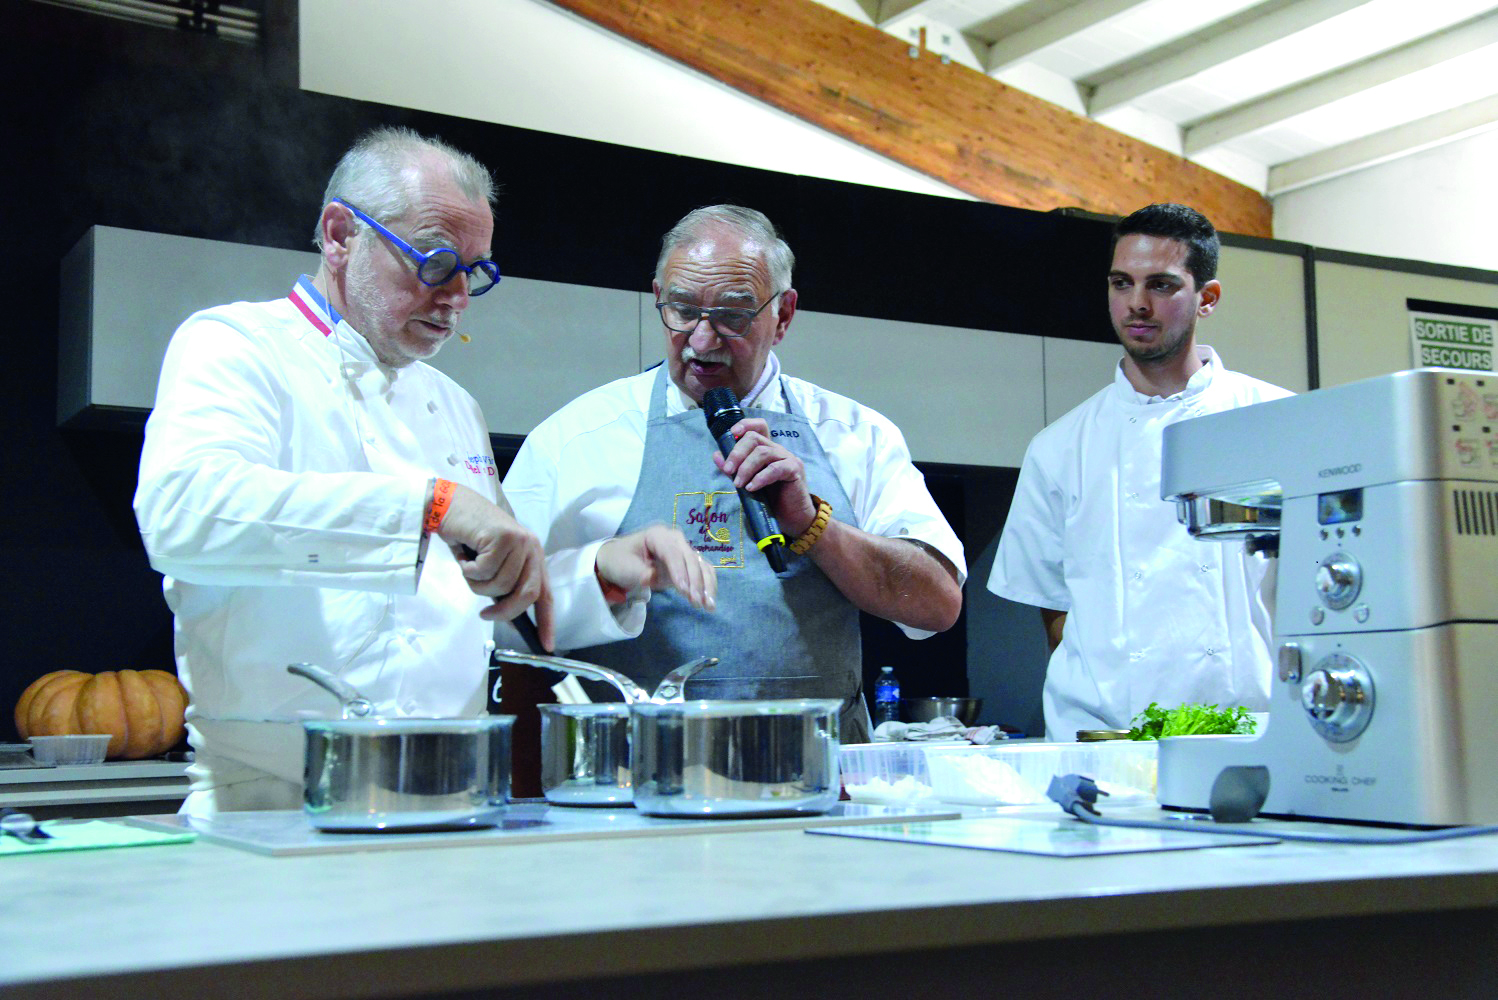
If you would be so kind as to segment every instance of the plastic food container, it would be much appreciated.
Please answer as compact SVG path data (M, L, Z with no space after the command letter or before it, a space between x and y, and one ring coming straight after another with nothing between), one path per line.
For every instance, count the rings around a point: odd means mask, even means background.
M931 748L926 761L934 793L941 801L952 804L995 806L1042 804L1049 801L1045 792L1053 776L1075 773L1092 777L1110 797L1103 801L1113 804L1150 800L1155 796L1157 745L1154 741L1114 741L1091 743L1036 743L997 747Z
M935 803L936 799L926 762L926 752L931 746L910 742L887 742L843 745L839 754L843 787L852 801L866 804L899 805L923 802ZM972 745L964 742L945 745L968 747Z
M960 743L934 744L902 743L843 746L841 756L845 790L853 801L877 804L905 804L927 802L977 806L1014 806L1047 803L1046 790L1052 776L1071 773L1085 774L1097 780L1110 797L1104 802L1121 804L1154 798L1157 746L1154 742L1114 741L1095 743L1014 742L983 746Z
M33 758L39 763L62 765L87 765L103 763L112 736L108 733L96 735L80 734L30 737Z

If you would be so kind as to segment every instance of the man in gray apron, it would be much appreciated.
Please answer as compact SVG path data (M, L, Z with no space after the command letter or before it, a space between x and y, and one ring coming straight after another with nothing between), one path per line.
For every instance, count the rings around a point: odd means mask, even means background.
M717 655L720 665L691 679L692 698L843 698L842 740L866 741L871 729L861 694L860 610L892 620L916 638L950 627L959 613L965 565L962 547L935 505L895 426L880 414L849 399L782 373L772 348L785 336L796 310L797 294L791 283L792 253L763 214L734 206L714 206L692 212L665 236L653 287L666 341L665 364L587 393L545 421L527 439L503 484L520 520L543 538L555 594L558 644L580 659L617 668L649 689L671 668L697 655ZM742 510L738 488L750 490L775 518L787 544L785 570L777 573L757 547ZM725 457L699 408L706 392L731 388L745 414L731 429L736 442Z

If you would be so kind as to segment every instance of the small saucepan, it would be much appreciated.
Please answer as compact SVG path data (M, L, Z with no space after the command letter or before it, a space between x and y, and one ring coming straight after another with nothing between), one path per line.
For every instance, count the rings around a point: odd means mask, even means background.
M682 702L685 683L690 676L719 662L716 658L701 657L677 667L664 677L651 695L626 676L604 667L559 657L505 650L494 653L497 660L525 665L543 667L610 683L621 693L623 703L539 704L541 723L541 786L546 799L553 804L575 806L629 807L633 798L630 743L630 709L632 704Z
M631 680L611 670L560 658L501 650L496 659L561 670L610 682L621 691L625 704L541 707L543 728L543 785L549 800L621 805L631 800L638 811L661 817L734 817L821 814L838 800L839 699L733 700L684 700L681 690L688 675L717 661L693 661L671 672L650 697Z
M450 719L375 717L371 703L349 684L316 665L301 663L287 666L289 672L307 678L335 695L342 702L342 718L305 720L304 812L313 827L326 831L402 831L477 828L496 826L505 812L509 789L513 716Z

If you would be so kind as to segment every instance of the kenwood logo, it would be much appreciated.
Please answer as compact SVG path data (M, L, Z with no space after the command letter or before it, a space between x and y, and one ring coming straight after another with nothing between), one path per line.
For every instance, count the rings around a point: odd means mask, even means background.
M1362 470L1361 462L1352 464L1324 469L1320 470L1318 474L1320 478L1325 478L1356 473Z

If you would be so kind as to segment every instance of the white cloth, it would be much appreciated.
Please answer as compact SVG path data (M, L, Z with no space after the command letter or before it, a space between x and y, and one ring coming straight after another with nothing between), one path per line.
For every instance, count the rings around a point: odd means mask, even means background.
M656 374L653 369L589 391L549 417L529 434L504 480L504 490L520 522L540 536L547 552L549 576L555 599L559 648L575 649L639 636L645 622L645 602L608 607L596 583L593 568L598 546L616 535L631 502L641 470L650 390ZM795 410L810 421L835 473L853 505L861 529L877 536L918 540L941 552L958 570L959 582L967 576L963 547L931 497L896 425L873 409L802 380L788 377L768 383L771 389L743 404L784 413L786 404L777 386L788 383ZM666 391L667 417L679 414L697 405L673 384ZM925 638L933 633L900 626L912 638ZM704 453L701 461L711 469L712 456Z
M289 662L312 661L342 676L370 699L379 715L451 717L482 713L492 627L477 616L488 602L472 594L445 544L423 545L422 521L431 477L451 479L494 499L497 480L487 430L476 402L446 376L421 363L395 370L378 363L366 341L342 321L326 336L288 298L264 303L235 303L194 314L175 332L164 360L155 407L147 425L135 510L152 567L165 574L164 592L176 619L177 672L192 696L187 713L194 745L209 760L233 760L298 784L303 770L301 718L338 716L337 699L284 669ZM193 787L212 786L212 776L201 774Z
M1214 350L1198 347L1205 362L1183 392L1167 399L1138 394L1119 368L1111 384L1041 431L1028 447L988 584L990 591L1016 602L1067 612L1062 643L1050 658L1043 693L1047 738L1071 741L1078 729L1127 728L1133 716L1154 700L1168 707L1189 701L1244 706L1255 712L1267 708L1271 622L1260 589L1269 563L1263 556L1246 556L1240 543L1206 543L1191 538L1177 520L1174 506L1159 497L1163 427L1184 419L1291 395L1281 388L1223 368Z

